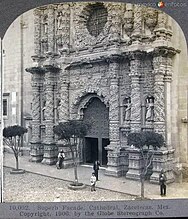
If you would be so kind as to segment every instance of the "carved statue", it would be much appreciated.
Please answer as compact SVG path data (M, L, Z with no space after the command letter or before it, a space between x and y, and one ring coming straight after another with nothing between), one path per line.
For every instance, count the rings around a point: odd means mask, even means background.
M131 102L130 98L127 98L125 106L124 122L125 121L129 121L131 117Z
M59 12L57 16L57 35L63 34L62 33L63 25L62 12Z
M154 102L153 98L149 97L151 98L147 98L146 101L146 118L145 116L146 120L147 121L153 121L154 117Z
M46 103L46 101L43 102L42 113L42 119L44 122L46 118L45 117Z

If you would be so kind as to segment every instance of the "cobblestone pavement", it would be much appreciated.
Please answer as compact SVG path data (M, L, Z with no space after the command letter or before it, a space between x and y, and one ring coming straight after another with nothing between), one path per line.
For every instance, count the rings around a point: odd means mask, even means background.
M98 189L104 189L104 191L107 191L117 192L118 195L122 193L130 195L139 196L140 194L140 188L141 186L139 181L126 179L125 177L116 178L109 176L105 175L105 170L100 167L99 173L99 177L100 181L97 183ZM28 172L45 176L51 178L55 178L59 180L64 180L61 182L73 181L74 177L74 172L73 168L64 169L58 170L54 165L50 166L38 163L29 162L29 156L23 156L19 158L19 163L20 167ZM188 182L186 181L179 183L174 183L167 185L167 197L160 197L159 185L150 183L146 181L145 184L145 197L152 199L171 199L184 198L188 198ZM92 171L92 167L87 167L82 165L78 167L78 173L79 181L87 185L90 185L90 179ZM13 154L8 153L4 153L4 166L9 167L15 167L15 159ZM5 181L4 185L6 188L8 182ZM101 196L97 190L96 195L97 196ZM87 196L91 196L91 193L87 193ZM93 193L92 192L92 197L96 196ZM58 193L62 190L59 188ZM15 185L18 183L16 181ZM21 184L22 188L24 186ZM56 195L54 193L54 198ZM5 179L6 181L6 176Z
M133 199L133 196L127 195L122 193L110 191L108 190L96 188L96 192L91 192L89 186L88 186L82 190L78 190L76 191L68 189L69 182L61 180L43 176L27 172L23 174L10 174L10 168L4 168L4 187L3 191L4 195L4 202L56 202L87 201L102 201L129 200Z

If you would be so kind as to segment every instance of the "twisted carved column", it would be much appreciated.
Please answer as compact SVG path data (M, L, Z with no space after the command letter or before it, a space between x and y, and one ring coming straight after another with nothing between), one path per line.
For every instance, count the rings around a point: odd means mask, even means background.
M119 166L119 153L120 146L119 125L119 119L120 115L119 110L119 76L118 78L119 72L119 65L118 60L110 60L109 66L110 82L110 88L109 109L109 132L110 144L107 149L108 149L108 167L106 170L106 174L109 175L120 176L121 174L121 170Z
M153 163L153 173L150 178L150 182L158 182L159 173L163 168L166 173L167 178L167 182L174 182L173 165L173 157L174 151L171 145L171 97L171 84L172 68L171 51L167 48L161 48L159 49L155 49L153 60L153 65L155 77L154 98L155 98L154 107L155 111L154 112L154 130L164 136L166 147L163 147L154 154Z
M64 122L68 120L69 118L69 92L68 90L69 84L67 81L63 81L65 82L62 82L61 87L60 106L60 113L59 111L60 117L60 122Z
M154 68L153 72L155 76L154 91L154 110L155 108L154 115L154 130L158 133L162 134L164 137L164 139L166 135L165 132L165 95L164 78L166 67L166 58L159 53L158 52L160 51L157 51L153 58L153 68Z
M141 70L142 54L143 56L142 52L136 51L137 52L132 52L130 55L130 68L131 86L131 105L131 132L137 132L141 131L141 91L140 82Z
M141 87L140 82L141 70L141 66L143 53L139 51L135 51L135 52L130 53L130 67L131 87L131 132L140 132L141 130ZM128 148L129 156L129 164L128 171L126 175L126 178L135 179L140 179L140 177L142 166L142 158L138 149L134 148Z
M35 55L39 56L41 53L41 46L40 42L41 38L41 11L39 9L35 9L34 12L34 47Z
M43 158L42 163L52 165L56 163L57 159L57 147L55 141L53 128L55 123L54 116L54 88L55 84L54 79L54 74L56 74L59 70L58 68L52 65L48 65L52 63L52 60L49 60L53 57L49 57L49 59L47 63L46 61L44 66L45 72L45 85L46 91L45 89L46 95L46 102L45 121L45 138L43 142L44 146L44 154Z
M137 40L138 42L140 38L142 33L142 10L143 10L141 6L137 5L134 5L134 22L132 36L133 41L137 42Z
M31 161L35 162L39 162L42 160L43 154L43 147L41 144L41 132L40 128L41 118L41 104L40 91L42 90L43 82L42 77L44 72L41 67L32 67L27 69L26 70L26 71L32 73L32 90L33 94L32 107L32 137L30 142L31 150L30 154L31 156Z

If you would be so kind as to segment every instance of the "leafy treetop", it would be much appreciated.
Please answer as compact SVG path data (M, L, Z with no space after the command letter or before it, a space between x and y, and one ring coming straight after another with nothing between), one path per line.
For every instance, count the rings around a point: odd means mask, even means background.
M23 134L27 133L27 129L23 127L18 125L13 125L15 126L9 126L4 128L3 131L3 136L6 138L11 138L17 136L21 137Z

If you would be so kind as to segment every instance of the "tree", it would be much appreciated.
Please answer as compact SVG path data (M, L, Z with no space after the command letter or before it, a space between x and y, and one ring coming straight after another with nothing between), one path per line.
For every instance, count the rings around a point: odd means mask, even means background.
M158 133L156 133L152 131L145 131L147 132L134 133L130 133L128 136L128 145L133 145L137 148L138 148L142 158L142 169L140 177L141 181L141 199L144 199L144 183L146 175L150 166L152 162L153 157L156 150L164 145L164 139L162 135Z
M71 151L74 168L74 177L75 175L74 185L78 185L78 176L77 172L78 158L78 142L80 142L86 135L90 127L90 124L85 122L81 120L68 120L70 121L60 123L56 126L54 128L54 132L58 137L59 140L64 140L69 147Z
M26 132L27 134L27 129L23 127L18 125L13 125L15 126L9 126L4 128L3 131L3 141L13 150L16 161L16 170L19 170L19 166L18 157L20 151L21 143L21 139Z

